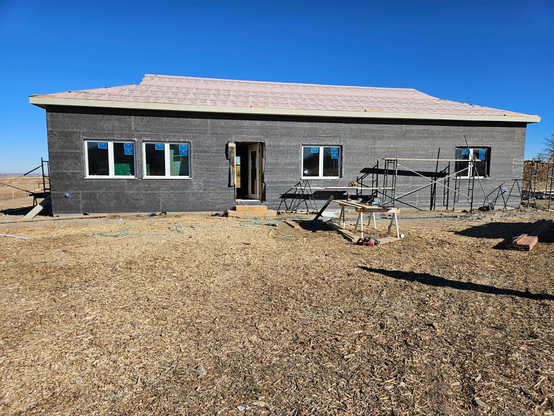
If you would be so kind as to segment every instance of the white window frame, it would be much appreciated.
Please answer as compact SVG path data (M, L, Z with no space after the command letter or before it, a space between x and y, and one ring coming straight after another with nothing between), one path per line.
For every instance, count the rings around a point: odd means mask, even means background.
M136 179L137 172L136 155L137 146L135 140L119 140L113 141L98 139L86 139L84 142L85 168L85 179ZM108 157L108 167L109 175L89 175L88 143L107 143ZM133 144L133 165L134 175L115 175L115 166L113 145L116 143L120 143L124 144L128 143Z
M302 145L301 150L300 156L300 160L301 178L309 180L310 179L342 179L342 161L343 147L340 145ZM323 176L323 168L324 148L338 148L339 150L338 164L339 176ZM319 148L319 176L304 176L304 148L312 148L316 148L315 147Z
M456 159L456 163L461 162L468 162L468 169L463 174L459 174L458 177L461 179L472 179L473 167L475 163L482 163L484 162L477 161L474 157L474 150L479 150L484 149L488 152L484 163L488 163L487 167L487 171L485 176L475 175L475 178L486 179L490 178L490 164L491 146L476 146L469 148L465 146L456 146L455 150L462 149L469 149L469 159Z
M162 142L146 141L142 143L142 150L143 156L142 155L143 164L143 179L149 179L147 180L158 179L191 179L191 164L192 159L191 144L190 142ZM146 144L164 145L165 176L159 176L147 175L146 150ZM189 176L171 176L170 173L171 170L170 165L170 145L187 145L188 152Z

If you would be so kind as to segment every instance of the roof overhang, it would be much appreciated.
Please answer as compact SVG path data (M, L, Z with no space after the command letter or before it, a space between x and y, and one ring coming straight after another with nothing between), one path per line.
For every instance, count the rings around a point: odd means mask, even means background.
M535 115L512 114L508 113L503 115L476 115L442 114L406 113L390 113L378 111L340 111L312 109L287 109L256 107L237 107L215 106L187 105L168 103L153 103L133 102L59 98L48 96L34 95L29 97L29 102L42 108L49 106L65 106L88 107L119 109L149 110L168 111L195 112L241 114L271 115L292 116L351 118L384 119L442 120L457 121L513 122L522 123L535 123L540 122L540 117Z

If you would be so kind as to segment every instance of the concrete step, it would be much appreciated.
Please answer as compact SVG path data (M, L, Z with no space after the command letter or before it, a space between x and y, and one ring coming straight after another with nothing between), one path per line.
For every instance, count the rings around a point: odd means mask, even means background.
M238 212L241 211L265 211L267 210L267 206L263 205L235 205L234 210Z
M259 218L264 217L274 217L278 216L277 211L271 210L265 210L261 211L255 210L245 211L241 211L227 210L227 217L240 218L255 217Z
M250 205L248 206L257 205L263 205L261 201L257 199L237 199L236 201L236 205Z

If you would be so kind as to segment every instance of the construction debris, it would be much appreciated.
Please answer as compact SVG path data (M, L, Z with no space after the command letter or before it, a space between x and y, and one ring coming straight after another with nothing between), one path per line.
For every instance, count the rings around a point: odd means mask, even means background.
M339 225L329 221L330 222L324 222L323 224L324 226L329 228L338 232L345 238L351 241L352 242L354 242L356 238L354 234L350 231L341 227Z
M507 248L519 250L524 251L529 251L538 243L541 238L548 230L552 225L552 220L546 220L544 219L537 222L529 229L527 233L522 234L513 238L511 242L507 244Z
M0 234L0 236L4 237L8 237L20 239L26 240L29 238L25 237L17 236L5 234Z
M288 225L292 227L293 228L299 229L301 228L299 224L296 222L288 220L284 220L283 222Z
M365 236L367 237L360 237L357 242L358 245L367 246L375 246L380 244L380 240L374 237L370 236Z
M207 372L203 365L200 365L195 368L196 372L199 377L203 376L207 374Z

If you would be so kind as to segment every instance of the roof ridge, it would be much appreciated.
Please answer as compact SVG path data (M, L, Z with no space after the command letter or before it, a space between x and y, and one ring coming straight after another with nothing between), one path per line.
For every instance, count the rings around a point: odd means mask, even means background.
M140 84L148 77L157 77L181 79L200 80L217 81L230 82L249 83L278 85L280 86L284 85L301 86L321 87L342 88L352 88L367 89L382 90L415 91L425 95L429 95L414 88L383 87L360 86L348 85L317 84L311 83L285 82L267 81L245 80L221 78L208 78L202 77L180 76L156 74L145 74L143 79Z

